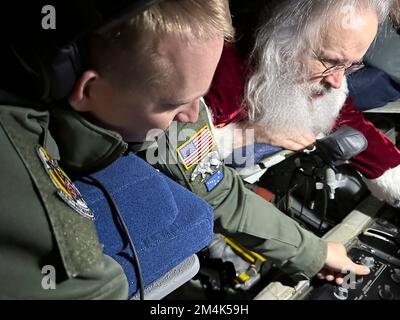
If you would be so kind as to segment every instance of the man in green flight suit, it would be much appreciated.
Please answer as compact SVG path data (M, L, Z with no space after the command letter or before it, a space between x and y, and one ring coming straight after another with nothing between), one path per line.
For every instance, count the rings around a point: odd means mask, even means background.
M119 95L130 100L133 96L125 96L131 85L105 76L113 66L99 62L100 66L81 73L70 99L79 113L75 112L67 103L49 106L20 96L26 94L8 86L20 69L11 70L10 81L2 82L0 93L0 158L2 177L0 187L0 299L126 299L128 295L128 282L121 266L113 259L103 254L90 213L67 176L78 178L102 169L126 154L131 137L127 135L132 128L137 132L146 132L149 119L152 127L162 127L172 121L174 110L167 114L155 108L150 113L138 107L136 118L128 118L115 99ZM123 23L129 28L123 30L113 29L108 33L117 43L123 38L126 42L116 50L123 54L131 55L131 48L143 52L142 59L132 66L126 65L117 76L153 84L145 91L138 87L141 92L153 97L157 90L153 86L169 83L167 79L158 77L153 68L143 58L160 56L159 65L177 76L172 85L186 85L186 74L190 74L191 89L196 88L189 94L204 95L209 86L221 53L224 36L231 37L232 31L227 0L188 0L178 1L162 0ZM83 101L91 101L95 98L99 107L103 106L98 90L106 95L112 92L115 96L110 95L104 121L91 110L85 110ZM93 48L94 54L101 37L93 36ZM116 52L111 48L102 54L117 58ZM189 62L198 60L198 68L190 68ZM161 50L152 54L152 44ZM198 86L192 81L198 77L201 81ZM186 116L197 117L197 110ZM137 34L142 35L142 41L137 43ZM9 61L4 61L3 70L8 67ZM18 52L19 63L24 52ZM92 58L94 67L97 63L96 56ZM84 84L85 89L82 93L78 89ZM27 68L30 76L33 68ZM19 78L22 87L24 79ZM154 75L153 79L145 78Z
M354 264L347 256L345 248L338 244L326 243L301 227L254 193L246 189L239 176L220 161L206 107L201 98L208 90L222 50L224 39L231 39L233 34L227 0L188 0L180 1L164 0L109 32L95 35L91 39L91 66L81 73L69 97L69 106L38 110L32 103L16 99L3 92L0 110L0 141L3 176L0 191L1 206L0 243L2 247L0 263L0 298L127 298L127 283L121 268L114 260L102 254L92 222L68 213L73 209L60 200L43 167L47 154L58 160L63 170L75 179L104 168L130 150L136 151L146 150L147 159L168 175L205 199L214 207L216 223L219 228L244 244L276 261L287 272L301 272L310 277L324 267L332 271L352 270L359 274L368 273L369 269ZM57 290L44 290L42 268L49 265L57 268ZM152 129L168 130L156 135L158 144L150 143L139 145L152 136ZM341 275L328 276L328 280L341 281ZM37 149L41 145L47 152Z

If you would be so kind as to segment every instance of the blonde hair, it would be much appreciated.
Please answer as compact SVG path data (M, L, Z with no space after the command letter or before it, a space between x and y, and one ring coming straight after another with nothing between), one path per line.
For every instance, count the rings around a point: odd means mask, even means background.
M92 67L103 76L107 77L119 86L125 86L135 79L141 82L155 80L162 81L168 72L167 68L160 64L155 48L164 35L174 35L187 42L192 39L207 40L223 35L226 41L233 41L234 31L231 19L228 0L163 0L122 24L103 34L93 34L91 44L91 57Z

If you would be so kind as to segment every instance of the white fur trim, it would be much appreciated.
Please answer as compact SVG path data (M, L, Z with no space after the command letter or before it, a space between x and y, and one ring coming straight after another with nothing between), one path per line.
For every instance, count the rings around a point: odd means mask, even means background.
M234 138L234 130L237 128L235 124L230 124L222 128L216 128L213 124L213 116L211 111L208 107L204 99L201 97L201 101L205 106L207 113L208 120L210 125L210 128L216 142L218 151L220 155L221 159L224 159L231 155L234 148L233 144Z
M373 195L379 199L385 201L391 205L399 206L400 202L400 165L396 167L388 170L379 178L370 180L363 177L364 181Z
M218 150L220 154L222 159L224 159L231 155L233 151L234 147L234 137L235 129L237 128L235 124L232 123L222 128L215 128L213 132L215 140L216 140L218 148Z
M240 129L236 124L232 123L222 128L217 128L213 125L214 121L213 120L213 116L204 99L201 99L201 102L206 106L208 121L210 123L211 131L217 144L218 151L220 155L221 159L225 159L231 155L233 151L233 149L237 147L234 143L234 137L235 133L235 129Z

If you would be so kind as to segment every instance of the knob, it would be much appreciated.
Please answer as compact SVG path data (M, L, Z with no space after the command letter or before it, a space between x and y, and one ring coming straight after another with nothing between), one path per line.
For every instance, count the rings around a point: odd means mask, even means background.
M371 269L372 268L373 268L375 263L375 259L372 257L367 257L369 256L365 257L360 261L362 265L366 266Z
M348 296L348 289L347 289L343 287L335 287L333 292L335 297L340 300L347 300Z
M393 271L392 275L391 273L391 278L395 283L400 284L400 269L396 268Z
M391 289L390 285L385 285L384 288L380 288L378 292L380 298L384 300L394 300L394 295L391 291Z

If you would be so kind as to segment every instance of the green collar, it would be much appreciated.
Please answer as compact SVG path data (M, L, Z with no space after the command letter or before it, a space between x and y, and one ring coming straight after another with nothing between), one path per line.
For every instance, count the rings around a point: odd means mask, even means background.
M61 158L60 163L63 168L74 178L93 173L109 165L127 152L128 146L119 134L113 131L107 130L95 125L73 110L69 107L62 108L58 107L50 110L50 124L49 129L51 134L54 138L58 145Z
M49 108L33 102L26 100L0 89L0 101L1 107L0 114L3 112L10 114L19 121L23 123L23 127L41 137L38 141L55 159L60 159L60 164L72 178L77 178L98 171L109 165L124 154L128 150L128 145L123 140L121 136L117 133L97 126L87 120L80 114L76 112L69 106L54 106Z

